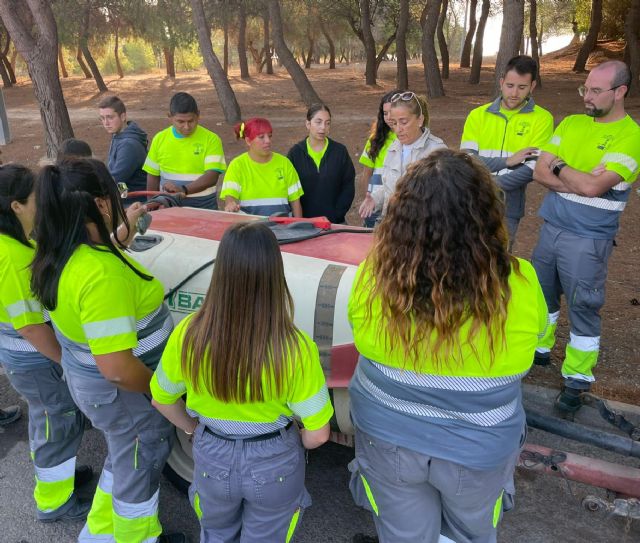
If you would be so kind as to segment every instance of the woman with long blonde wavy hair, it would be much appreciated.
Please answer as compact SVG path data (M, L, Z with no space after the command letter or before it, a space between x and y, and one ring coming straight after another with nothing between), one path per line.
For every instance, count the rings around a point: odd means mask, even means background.
M531 366L536 344L546 325L546 306L533 266L508 254L502 202L489 172L477 159L453 150L440 150L413 164L398 182L370 254L359 268L349 302L349 316L360 358L350 386L351 412L356 431L356 458L349 467L352 472L351 489L357 503L373 511L380 542L436 542L442 534L456 541L496 542L496 527L513 494L512 475L526 428L519 384Z

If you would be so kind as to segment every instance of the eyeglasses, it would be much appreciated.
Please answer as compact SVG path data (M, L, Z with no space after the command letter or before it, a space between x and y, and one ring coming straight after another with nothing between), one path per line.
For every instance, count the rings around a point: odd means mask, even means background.
M128 189L129 191L127 184L123 182L118 182L117 184L117 188L119 192L122 199L126 199L128 196Z
M589 88L583 85L577 88L578 94L582 97L586 96L589 92L595 96L598 96L603 93L615 90L623 84L607 89Z
M415 93L411 91L405 91L407 92L397 93L391 97L390 102L393 103L400 101L408 102L415 99L419 107L420 111L420 115L423 116L423 112L420 101Z

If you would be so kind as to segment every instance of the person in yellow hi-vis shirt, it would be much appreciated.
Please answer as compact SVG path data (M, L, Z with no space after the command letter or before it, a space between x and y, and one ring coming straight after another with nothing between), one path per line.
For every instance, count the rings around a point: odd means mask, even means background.
M549 189L538 212L544 221L531 258L538 275L548 304L550 327L537 348L534 361L538 365L549 366L560 309L561 297L565 295L570 330L561 371L565 384L554 405L563 412L574 412L582 406L581 395L589 390L595 379L593 371L597 363L600 346L601 324L600 310L604 304L609 260L613 250L621 216L640 171L640 126L625 110L625 98L632 81L632 72L623 61L607 61L593 68L578 93L584 101L585 113L569 116L560 122L549 142L544 145L534 171L534 180Z
M553 117L549 112L535 103L531 95L535 88L538 71L538 64L534 59L525 55L521 55L509 59L500 82L500 96L491 103L480 106L471 111L466 119L460 147L463 151L477 155L492 173L497 184L504 193L506 222L510 237L510 251L513 246L520 220L524 215L526 190L528 183L532 181L533 172L540 147L548 142L553 132Z
M271 150L273 129L270 122L263 118L253 118L234 126L236 138L245 140L248 151L233 159L230 163L223 182L220 198L225 201L224 208L226 212L239 212L267 216L278 213L284 213L298 217L303 217L300 199L304 193L297 172L288 158Z
M491 175L480 160L458 151L438 150L411 166L398 182L378 231L373 249L356 274L347 311L360 357L349 387L352 419L355 427L355 460L350 464L352 493L357 503L371 510L381 543L437 543L441 534L457 542L495 543L497 525L514 492L512 476L526 430L526 420L521 397L521 381L530 368L536 344L546 329L547 311L543 293L532 265L508 254L502 203Z
M359 161L363 166L361 178L361 183L367 194L371 194L376 186L382 185L382 173L387 150L396 139L396 135L390 125L391 98L402 91L392 90L381 98L376 119L373 124ZM364 219L364 226L373 228L380 214L375 212Z
M163 299L163 285L121 250L126 246L113 235L121 224L130 232L129 219L124 212L116 184L103 163L90 159L76 159L43 168L38 186L36 226L38 244L32 266L32 290L49 312L62 348L62 364L71 394L79 408L105 436L108 452L86 523L79 537L79 542L112 541L119 543L186 542L183 534L162 534L158 513L160 474L171 449L175 429L151 406L149 382L173 327L172 317Z
M199 108L194 98L186 92L178 92L170 99L169 114L172 125L154 136L145 162L142 168L147 174L147 190L152 191L162 190L179 198L182 206L211 209L217 209L216 186L219 176L227 169L221 140L216 134L199 125Z
M40 303L34 297L30 288L30 266L36 248L30 238L35 216L35 181L32 172L23 166L12 164L0 167L0 361L12 386L26 399L29 407L29 442L35 470L34 498L36 503L38 520L45 522L83 520L90 509L90 503L77 498L73 488L88 482L93 477L89 466L76 466L76 455L83 435L84 419L74 402L64 381L60 364L61 350Z
M153 404L175 425L193 437L194 479L189 492L191 503L201 523L201 541L290 543L304 509L311 504L310 497L305 488L305 449L318 447L329 438L329 421L333 412L316 344L293 324L293 302L286 283L282 258L275 236L263 223L234 224L223 236L206 299L201 309L178 324L169 341L151 381ZM293 416L301 417L305 429L299 430ZM181 398L186 392L186 406Z

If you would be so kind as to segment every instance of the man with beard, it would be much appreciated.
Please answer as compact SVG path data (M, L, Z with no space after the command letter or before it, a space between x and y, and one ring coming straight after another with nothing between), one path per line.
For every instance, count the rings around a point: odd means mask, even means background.
M625 111L624 101L631 81L630 69L621 61L608 61L594 68L578 91L584 100L585 114L569 116L560 123L548 144L543 146L534 171L534 180L550 189L543 202L539 212L544 221L532 260L544 292L549 312L549 326L536 351L535 362L540 365L548 365L554 340L562 293L566 297L570 327L570 339L567 345L562 370L565 386L555 402L558 409L575 413L581 406L580 393L588 391L594 379L592 371L597 362L600 340L601 321L599 311L604 303L608 261L619 225L619 218L629 197L631 185L638 177L640 157L640 127Z
M509 234L509 248L512 248L520 220L524 216L526 187L531 180L540 146L548 142L553 132L553 117L549 112L535 103L531 95L536 86L538 63L529 56L521 55L510 59L500 80L500 96L493 101L472 110L467 117L462 135L461 150L478 156L491 172L496 182L504 193L506 222Z

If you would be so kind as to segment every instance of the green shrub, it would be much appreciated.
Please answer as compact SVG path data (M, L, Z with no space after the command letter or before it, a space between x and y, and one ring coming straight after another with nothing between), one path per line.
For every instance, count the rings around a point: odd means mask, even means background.
M156 62L152 47L147 43L141 40L133 40L125 43L122 48L123 56L125 56L130 66L131 71L136 73L145 72L155 68Z

